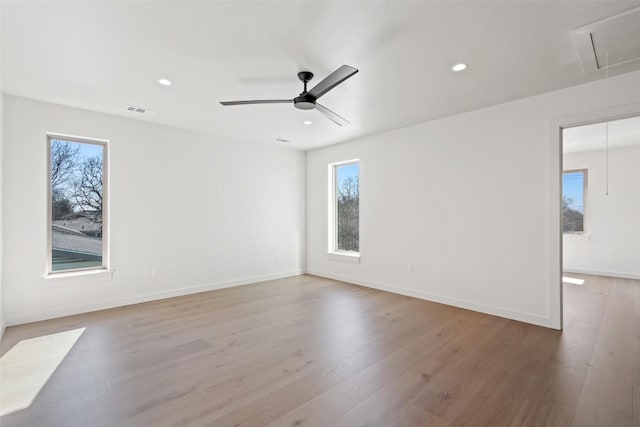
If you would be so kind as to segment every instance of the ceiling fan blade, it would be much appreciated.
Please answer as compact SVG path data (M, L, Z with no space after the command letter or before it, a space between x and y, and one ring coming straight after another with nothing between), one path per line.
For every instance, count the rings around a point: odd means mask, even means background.
M318 103L316 103L316 110L317 110L323 114L329 119L338 125L341 126L348 124L349 124L349 121L322 105Z
M359 70L353 67L347 65L343 65L340 67L319 83L310 90L307 93L317 99L333 88L358 72Z
M249 100L245 101L223 101L219 103L225 106L241 105L258 104L263 104L286 103L291 103L294 101L292 100Z

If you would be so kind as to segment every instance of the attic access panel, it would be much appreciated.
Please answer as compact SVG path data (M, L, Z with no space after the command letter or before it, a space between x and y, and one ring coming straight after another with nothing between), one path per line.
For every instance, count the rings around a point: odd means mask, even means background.
M621 13L577 28L571 31L583 68L584 72L593 72L608 67L629 63L640 60L640 7L638 7Z

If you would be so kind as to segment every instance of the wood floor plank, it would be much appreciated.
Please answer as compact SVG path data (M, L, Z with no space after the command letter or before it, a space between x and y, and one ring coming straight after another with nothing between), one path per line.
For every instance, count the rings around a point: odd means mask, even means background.
M217 425L263 425L278 411L294 400L297 407L304 395L313 396L322 388L364 365L371 363L387 352L414 338L416 329L422 321L419 316L406 316L413 311L405 304L398 306L399 312L395 313L392 307L387 309L384 317L379 319L376 326L367 333L360 333L357 339L349 339L324 354L313 354L318 363L311 364L305 363L304 369L294 369L290 366L283 369L281 373L277 370L271 370L278 375L268 381L260 380L265 377L265 373L259 373L237 387L227 388L222 393L219 386L208 389L207 399L214 404L205 407L199 412L190 411L182 416L184 420L192 422L196 425L208 425L213 422ZM177 408L179 415L182 408Z
M434 415L423 408L414 404L410 406L393 419L386 425L389 427L423 427L427 426L432 427L439 427L447 425L442 419Z
M611 279L612 283L602 324L581 393L574 424L579 426L620 425L633 425L633 399L634 335L633 313L634 303L634 281L623 279Z
M264 372L269 375L281 375L280 369L274 369L274 364L283 366L282 370L288 376L295 375L303 368L309 369L313 360L304 358L306 353L311 353L324 347L332 351L339 342L344 341L351 346L359 346L359 340L368 339L365 335L357 333L364 325L352 330L348 327L350 323L344 322L338 335L331 328L331 322L324 322L310 334L309 330L292 340L283 341L281 331L274 330L264 336L270 339L277 337L275 346L265 343L257 360L255 352L227 353L228 347L224 347L222 351L215 350L193 353L184 358L169 360L163 366L151 366L136 370L133 375L126 369L107 382L111 390L130 389L129 384L135 384L134 393L142 393L142 397L131 399L127 392L118 394L111 398L113 405L117 405L125 417L156 410L158 402L167 407L170 401L184 396L190 399L193 394L212 387L223 388L223 393L216 395L224 402L234 396L232 391L261 377L254 372ZM201 368L211 357L215 359L215 370L202 372ZM164 383L170 383L172 387L165 387L162 392L152 393L148 392L162 387ZM207 409L217 402L209 395ZM324 342L319 339L328 334L333 342ZM411 299L402 296L404 303L415 304ZM369 307L373 310L379 310L378 305ZM389 306L385 310L393 312L393 306ZM296 345L297 349L291 350L291 345ZM163 373L157 376L159 367ZM331 319L340 320L339 316ZM319 355L316 351L315 358ZM317 346L312 348L308 345Z
M300 406L272 423L277 426L294 425L328 425L376 392L380 388L393 381L397 375L401 374L427 357L436 362L440 362L437 356L448 352L453 355L458 353L460 347L474 340L470 339L482 328L495 329L496 324L504 320L495 318L485 320L496 322L489 326L480 321L483 316L476 313L458 313L451 321L443 324L429 333L417 336L410 344L402 348L363 371L356 374L310 401Z
M330 421L327 425L338 427L367 426L387 426L396 416L413 403L430 386L429 382L437 370L441 368L442 363L426 357L398 376L391 382L380 388L361 403L355 406L345 414L337 419Z
M447 361L443 368L434 374L426 391L407 412L412 413L428 412L444 422L450 422L468 408L481 403L477 398L485 387L494 388L496 384L503 379L508 366L508 362L516 358L514 354L526 336L526 326L522 324L513 325L511 321L499 329L493 337L486 337L480 341L472 351L464 353L458 357Z
M28 407L0 418L2 427L21 426L218 426L222 427L295 426L454 426L465 425L510 426L640 426L640 281L576 275L586 281L582 286L566 284L564 288L565 328L562 332L322 278L306 275L152 302L8 328L0 344L0 356L21 341L79 328L87 328Z

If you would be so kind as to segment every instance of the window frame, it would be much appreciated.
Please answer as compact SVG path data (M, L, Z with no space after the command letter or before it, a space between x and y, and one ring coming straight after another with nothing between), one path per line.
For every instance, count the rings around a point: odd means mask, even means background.
M576 169L571 169L563 170L562 175L562 196L564 199L564 178L565 174L572 173L583 173L583 186L582 190L583 194L583 226L582 231L564 231L564 215L562 218L562 235L587 235L587 204L588 176L588 168L578 168Z
M330 259L348 262L359 263L360 257L360 251L346 251L337 249L337 235L338 231L337 224L337 190L336 186L337 182L337 170L339 167L353 164L358 164L359 168L358 179L360 176L361 166L360 159L352 159L328 164L328 248L327 252ZM358 235L360 230L360 223L358 220Z
M70 135L50 132L46 132L46 178L46 204L47 208L46 211L46 256L45 277L66 276L78 274L97 273L109 271L110 265L109 240L109 166L109 140L103 139ZM102 193L102 262L100 266L60 270L53 270L52 225L52 197L51 174L51 144L52 140L60 140L68 142L97 145L102 146Z

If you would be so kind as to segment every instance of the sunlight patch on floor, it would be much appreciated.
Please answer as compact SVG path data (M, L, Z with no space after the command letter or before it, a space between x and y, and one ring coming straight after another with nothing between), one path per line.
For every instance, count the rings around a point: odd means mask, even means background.
M86 328L81 328L54 334L37 337L20 341L4 355L0 359L0 380L2 384L0 391L0 416L6 415L19 410L29 407L48 380L82 334Z
M577 285L583 285L585 281L586 280L581 279L564 276L563 275L562 281L563 279L563 283L565 283Z

